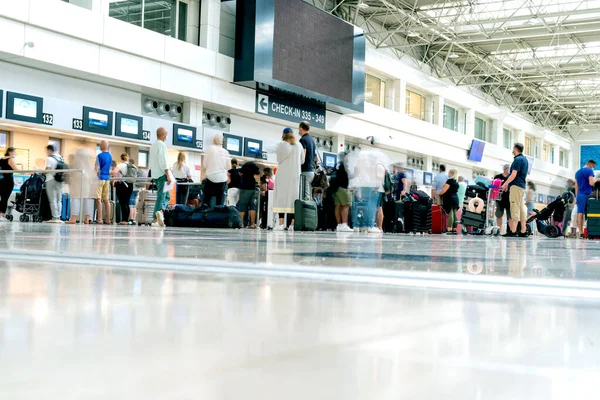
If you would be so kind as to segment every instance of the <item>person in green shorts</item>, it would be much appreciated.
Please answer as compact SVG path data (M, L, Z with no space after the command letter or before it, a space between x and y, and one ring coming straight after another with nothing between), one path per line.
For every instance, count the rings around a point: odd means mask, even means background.
M348 223L349 210L351 203L351 196L348 189L349 179L343 162L340 162L334 176L331 178L330 189L334 192L333 197L335 205L335 211L336 219L338 224L337 228L337 232L354 232L349 226ZM343 156L339 158L343 160Z

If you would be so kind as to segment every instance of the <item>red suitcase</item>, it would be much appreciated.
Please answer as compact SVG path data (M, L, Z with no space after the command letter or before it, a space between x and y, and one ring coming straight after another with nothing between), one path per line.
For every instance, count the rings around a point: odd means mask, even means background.
M446 232L448 223L447 215L440 205L432 205L432 234L441 234Z

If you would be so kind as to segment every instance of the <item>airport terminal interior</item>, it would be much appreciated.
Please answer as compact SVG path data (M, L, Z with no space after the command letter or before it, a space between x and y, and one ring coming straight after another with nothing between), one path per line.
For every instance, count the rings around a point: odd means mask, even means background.
M593 0L456 0L0 0L0 231L0 392L5 399L371 399L593 399L600 370L600 168L600 41L600 2Z

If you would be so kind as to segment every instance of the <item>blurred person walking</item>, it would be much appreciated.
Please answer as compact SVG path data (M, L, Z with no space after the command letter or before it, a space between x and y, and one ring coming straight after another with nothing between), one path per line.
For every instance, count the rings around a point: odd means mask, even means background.
M525 204L527 211L528 218L533 214L535 205L536 189L534 182L530 181L527 184L527 189L525 199ZM531 232L533 233L536 225L532 222L529 224Z
M8 201L14 188L14 178L12 173L8 173L4 174L0 174L0 222L7 222L6 213L8 206ZM8 147L5 152L3 157L0 160L0 170L18 170L15 160L16 154L16 149L13 147Z
M169 186L173 183L171 173L168 166L168 149L165 143L169 132L163 127L157 128L157 140L151 145L149 157L150 172L157 187L157 197L153 214L153 227L164 227L164 215L163 211L166 207L170 200L170 195L169 191L165 191L165 187Z
M276 147L275 152L277 157L278 165L274 190L273 213L279 214L279 225L274 228L275 231L282 231L293 225L294 219L294 203L300 196L300 176L302 172L302 166L305 161L305 151L300 143L298 143L294 134L291 128L285 128L283 131L282 140ZM304 187L301 191L305 191Z
M76 151L70 168L82 170L84 177L82 182L81 177L76 174L69 184L70 197L71 216L67 224L76 224L82 207L83 206L83 213L84 217L83 224L90 224L94 211L94 199L96 188L98 184L97 176L94 169L93 158L92 152L85 148L81 148ZM83 205L80 202L83 193Z

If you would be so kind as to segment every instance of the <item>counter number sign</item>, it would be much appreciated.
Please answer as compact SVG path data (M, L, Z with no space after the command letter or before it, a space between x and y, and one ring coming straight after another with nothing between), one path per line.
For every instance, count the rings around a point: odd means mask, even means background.
M83 130L83 120L81 119L75 119L75 117L72 121L72 129L75 130Z
M144 130L142 132L142 140L149 141L150 141L151 136L150 131Z
M52 126L53 124L53 114L44 113L42 116L42 122L44 125L48 125Z
M196 140L196 148L202 150L203 148L203 141L201 140Z

